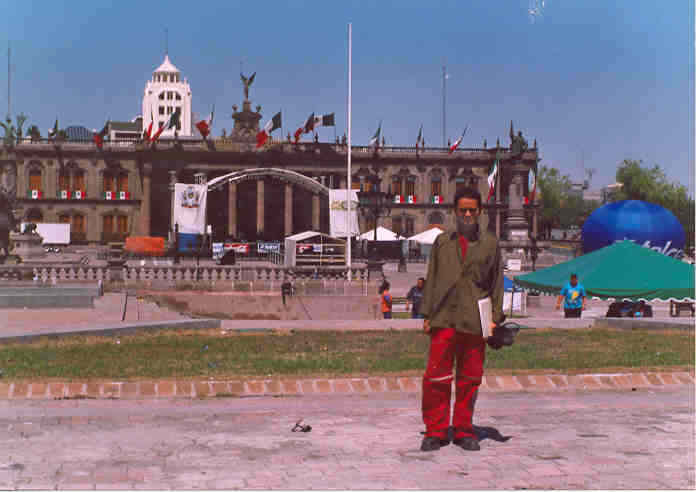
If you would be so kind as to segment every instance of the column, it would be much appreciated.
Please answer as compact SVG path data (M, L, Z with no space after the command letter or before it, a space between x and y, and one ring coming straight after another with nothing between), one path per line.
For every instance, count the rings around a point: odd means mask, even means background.
M264 199L265 195L264 188L264 181L260 178L257 182L257 235L262 235L264 231L265 226L264 221Z
M343 176L341 176L340 179L340 189L347 189L349 188L346 183L347 183L347 178Z
M172 241L177 239L173 237L175 224L174 223L174 200L175 196L174 193L175 189L175 185L177 182L177 172L174 170L169 170L169 180L170 202L170 233Z
M228 236L237 238L237 183L229 183L228 196Z
M533 209L533 224L532 222L533 230L533 236L535 239L538 238L537 222L538 214L538 210L535 206ZM533 205L536 200L536 198L532 204Z
M292 235L293 231L293 190L292 184L288 183L285 186L285 208L284 212L285 236L289 236Z
M312 194L312 230L319 232L320 230L320 198L318 194Z
M143 166L143 184L140 208L139 223L139 234L142 236L150 236L151 214L151 181L152 163L145 163Z

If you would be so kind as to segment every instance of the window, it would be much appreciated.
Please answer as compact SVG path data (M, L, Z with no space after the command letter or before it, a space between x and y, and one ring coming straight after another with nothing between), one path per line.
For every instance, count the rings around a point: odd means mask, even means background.
M402 235L402 218L400 217L392 217L392 230L395 234L400 235Z
M78 172L80 173L76 173L73 177L73 188L76 190L85 190L85 177L83 172Z
M409 237L414 235L414 219L410 217L406 217L406 223L405 232L403 235L407 237Z
M58 185L59 190L68 190L70 187L69 179L69 175L67 173L61 172L59 174L59 187Z
M167 106L167 109L166 114L169 115L173 112L173 110L172 106Z
M128 232L128 217L126 216L118 216L117 219L117 232L120 234L127 234Z
M431 185L431 195L434 196L438 195L442 195L442 183L441 178L437 177L438 178L432 178Z
M124 174L123 174L118 177L118 191L128 192L128 175Z
M409 176L406 180L405 187L405 193L404 193L406 196L415 195L415 177L413 177Z
M60 216L59 214L59 223L68 223L69 225L70 221L71 223L70 216L65 214L61 214Z
M114 217L111 215L104 215L103 218L103 230L104 234L112 234L113 232L113 227Z
M429 225L436 225L434 224L443 225L445 220L445 219L443 214L439 212L433 212L429 217L428 221Z
M358 176L353 176L352 179L352 189L355 189L360 190L360 180Z
M173 93L172 91L168 91L167 94L167 100L172 100L173 98Z
M401 183L402 185L401 177L395 176L393 177L392 178L392 193L396 195L401 195L402 193L402 188Z
M158 124L160 129L161 128L164 126L164 122L162 121L161 120Z
M175 93L176 99L178 101L182 100L181 99L181 95L180 97L179 93Z
M29 190L42 190L41 181L41 170L31 170L29 176Z
M165 96L164 92L161 92L158 97L159 97L160 100L164 100L164 94Z
M456 188L456 193L458 193L469 186L468 184L468 180L467 178L457 177L459 178L455 178Z
M180 81L178 73L175 77L176 77L176 82L179 82Z
M103 187L103 191L105 192L110 191L114 192L116 191L115 186L115 181L113 176L108 174L104 174L103 183L104 183Z
M165 113L165 107L163 106L159 106L158 111L159 111L159 115L164 115Z
M72 232L79 234L84 234L86 231L86 224L85 217L79 214L74 216L73 215Z

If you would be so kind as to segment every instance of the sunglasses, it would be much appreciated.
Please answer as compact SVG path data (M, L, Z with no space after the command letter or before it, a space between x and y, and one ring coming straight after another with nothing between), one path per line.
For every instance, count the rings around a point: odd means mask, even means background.
M471 215L475 215L478 211L480 209L476 208L459 208L457 210L462 214L466 214L468 211Z

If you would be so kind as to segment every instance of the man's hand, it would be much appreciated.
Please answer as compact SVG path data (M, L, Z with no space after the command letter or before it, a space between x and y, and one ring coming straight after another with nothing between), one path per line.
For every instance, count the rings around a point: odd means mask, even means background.
M560 304L556 304L555 308L556 310L560 310Z
M496 323L492 322L489 325L489 330L491 334L491 336L493 336L495 335L495 331L498 325Z
M425 334L429 334L431 331L431 329L430 324L428 319L424 319L423 324L423 331Z

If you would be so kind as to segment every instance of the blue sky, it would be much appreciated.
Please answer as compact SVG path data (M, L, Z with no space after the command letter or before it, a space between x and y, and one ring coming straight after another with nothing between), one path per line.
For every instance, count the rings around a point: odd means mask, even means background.
M498 137L507 146L510 120L531 142L537 138L543 163L581 180L583 166L596 169L592 189L614 182L616 167L625 157L663 166L670 180L686 185L694 192L694 8L691 0L618 0L546 0L541 15L532 20L527 11L535 0L445 1L339 1L243 2L122 1L113 6L103 0L59 2L0 0L0 76L0 115L7 112L7 40L12 44L12 114L22 111L45 133L58 116L61 127L78 124L100 129L106 119L129 120L139 113L145 84L164 57L165 27L169 30L169 57L191 84L194 111L204 116L215 103L214 135L232 127L232 104L241 104L240 61L244 62L244 74L258 73L249 95L254 105L261 104L264 121L282 108L284 132L293 131L312 113L336 113L337 135L346 130L347 70L347 22L353 24L353 144L366 144L381 119L388 145L414 145L420 123L428 146L442 144L442 64L447 64L447 134L454 141L468 123L469 129L462 147L492 146ZM333 128L320 129L321 140L333 139Z

